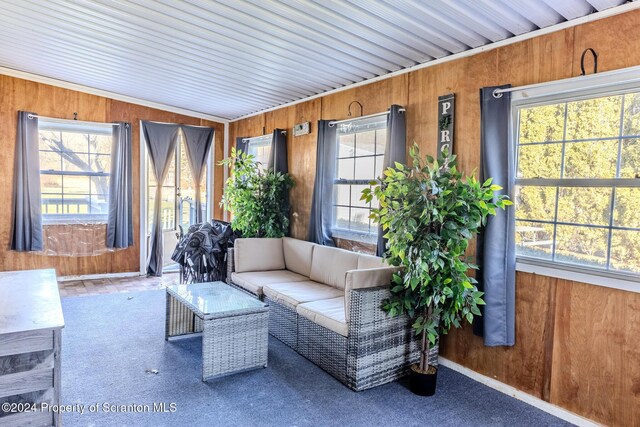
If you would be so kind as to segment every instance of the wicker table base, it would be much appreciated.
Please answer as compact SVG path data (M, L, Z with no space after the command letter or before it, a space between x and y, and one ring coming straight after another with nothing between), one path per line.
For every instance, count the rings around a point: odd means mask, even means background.
M165 339L178 336L202 332L202 380L206 381L224 375L267 366L268 338L268 306L253 298L221 282L199 284L180 285L167 288L166 301L166 320ZM211 298L210 304L202 304L202 298ZM194 288L199 292L199 297L194 298ZM199 304L194 304L195 299Z

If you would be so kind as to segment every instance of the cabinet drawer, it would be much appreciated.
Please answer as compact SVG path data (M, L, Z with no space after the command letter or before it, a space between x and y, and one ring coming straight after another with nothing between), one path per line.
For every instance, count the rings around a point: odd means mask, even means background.
M0 356L0 376L13 373L46 368L53 369L54 365L54 350L44 350L35 352L15 354L12 355Z
M35 331L14 333L10 334L0 335L0 356L2 356L32 352L53 349L53 332L49 330L47 331Z
M52 413L36 411L34 412L26 412L13 414L0 418L1 424L4 427L25 427L27 426L32 427L51 426L53 423L53 418Z
M45 390L53 387L53 376L54 371L51 369L36 369L38 370L27 371L9 374L0 376L0 397L19 395L40 390Z

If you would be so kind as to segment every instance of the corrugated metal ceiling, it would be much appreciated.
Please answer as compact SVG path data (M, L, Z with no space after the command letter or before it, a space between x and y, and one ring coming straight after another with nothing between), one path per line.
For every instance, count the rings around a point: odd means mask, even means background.
M622 4L624 0L221 0L0 0L0 66L66 81L137 98L227 118L233 118L323 92L573 19Z

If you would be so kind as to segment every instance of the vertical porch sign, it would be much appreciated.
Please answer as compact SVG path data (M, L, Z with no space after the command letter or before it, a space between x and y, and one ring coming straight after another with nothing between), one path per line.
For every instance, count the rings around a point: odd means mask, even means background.
M438 97L438 136L437 153L439 157L442 150L446 145L450 154L453 153L454 131L455 96L456 95L452 93Z

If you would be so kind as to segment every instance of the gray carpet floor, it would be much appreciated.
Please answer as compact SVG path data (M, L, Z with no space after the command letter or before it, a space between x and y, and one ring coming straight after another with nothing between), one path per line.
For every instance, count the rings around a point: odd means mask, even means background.
M398 426L558 426L566 423L529 405L491 389L447 368L440 367L437 396L429 398L415 396L407 390L405 380L357 393L349 390L313 364L274 338L270 338L269 364L267 368L234 375L203 383L201 379L201 343L197 337L164 342L165 291L147 291L136 293L64 298L63 305L66 326L63 331L62 352L62 400L65 405L85 405L83 415L77 409L62 416L64 426ZM121 408L108 405L141 405L123 412L113 412ZM153 412L153 404L165 403L167 412ZM149 405L150 412L142 412L144 405ZM158 374L145 372L156 369Z

